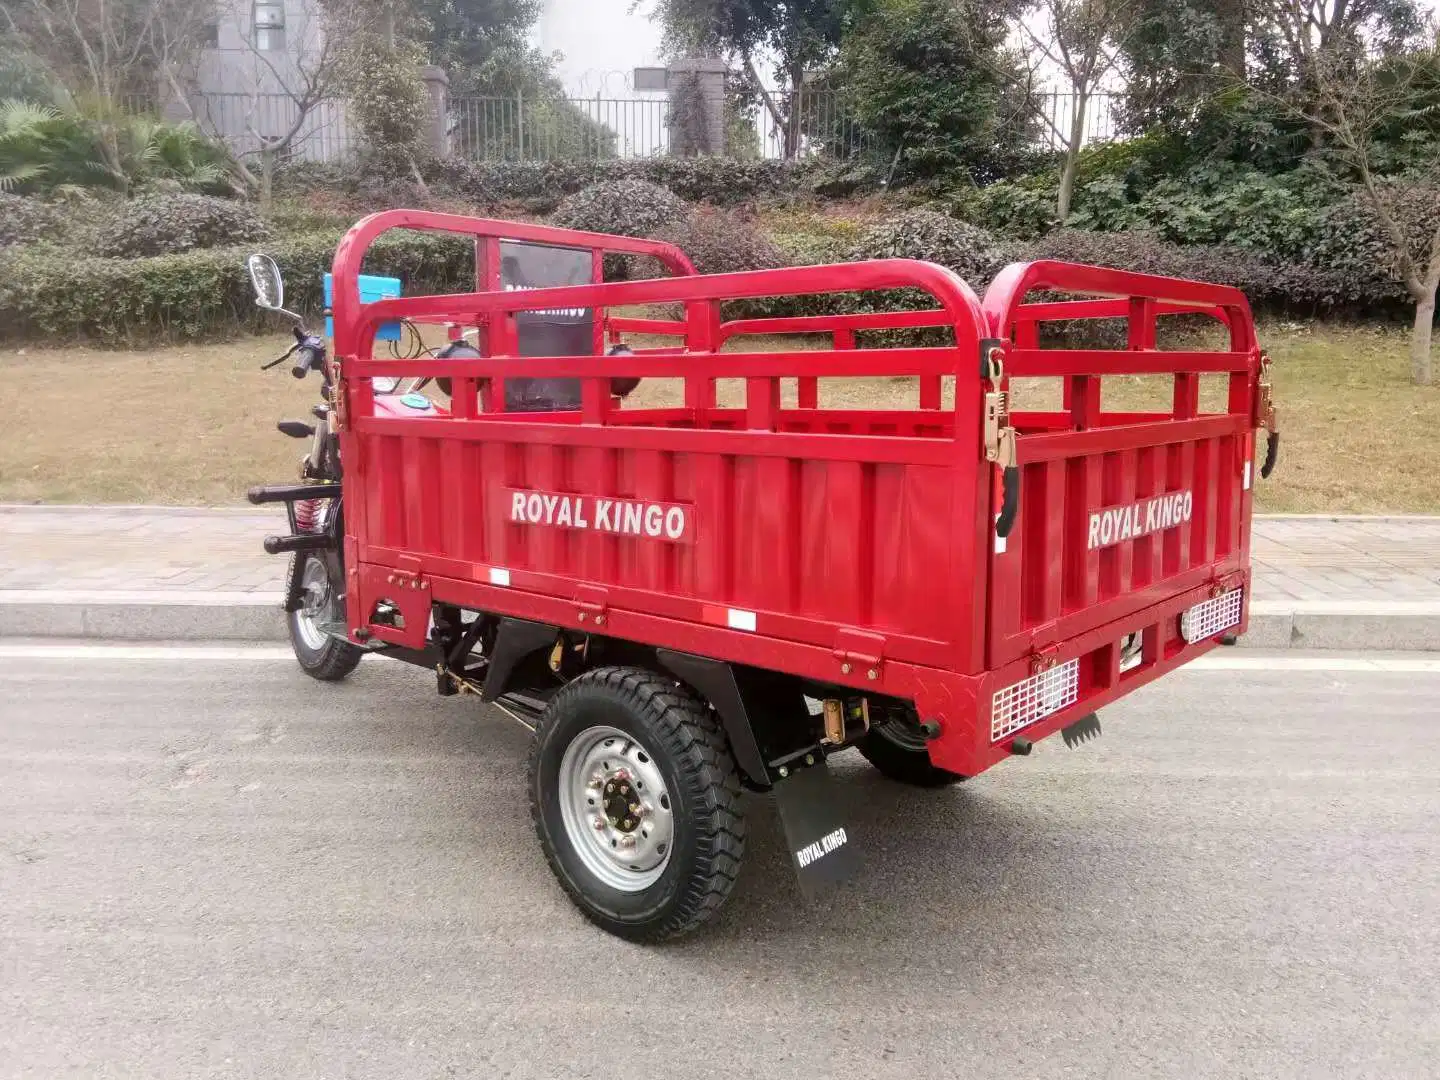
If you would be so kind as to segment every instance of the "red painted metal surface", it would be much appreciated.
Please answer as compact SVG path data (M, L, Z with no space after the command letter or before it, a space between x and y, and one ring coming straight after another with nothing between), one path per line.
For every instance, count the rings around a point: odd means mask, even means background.
M1221 588L1247 583L1250 493L1242 478L1252 452L1258 352L1243 295L1211 286L1049 263L1007 268L981 303L957 276L933 264L894 260L701 277L678 250L649 242L399 210L362 220L341 244L335 260L335 336L345 469L349 624L384 640L420 646L431 599L684 650L914 700L942 729L930 752L939 765L972 774L1004 758L1013 739L991 740L991 695L1052 663L1081 660L1077 702L1017 733L1036 739L1214 645L1180 641L1177 615ZM479 289L470 293L356 304L355 277L370 242L396 226L458 232L476 239ZM994 537L997 471L983 459L981 340L1004 341L1007 377L1057 377L1066 383L1060 410L1017 414L1022 506L1017 528L1002 545ZM770 296L902 289L929 294L927 311L721 322L721 301ZM500 291L496 253L501 238L591 248L596 283L520 292ZM400 361L373 357L375 327L400 317L482 327L480 360ZM595 357L516 358L517 312L589 307L598 313ZM1169 492L1191 494L1185 523L1091 549L1091 515ZM818 408L824 379L913 377L916 408L876 410ZM411 417L376 403L371 377L430 374L453 379L452 411ZM579 377L583 407L572 413L505 414L499 383L510 377ZM1104 409L1100 379L1133 372L1169 375L1175 384L1169 410L1122 414ZM1220 318L1231 338L1225 351L1156 352L1155 320L1183 311ZM1042 321L1126 318L1126 350L1040 349ZM683 406L622 409L605 389L614 376L683 379ZM606 284L598 281L604 253L654 254L676 277ZM722 352L725 343L775 333L826 335L830 348L798 352ZM939 345L863 349L865 331L939 327ZM603 346L632 332L671 335L676 345L606 358ZM1199 412L1198 376L1229 373L1225 411ZM1144 664L1120 675L1118 642L1132 631L1145 635ZM370 622L378 601L391 601L406 617L403 629ZM717 407L716 381L741 380L743 406ZM640 319L633 308L676 304L680 319ZM1035 290L1103 298L1026 304ZM785 379L799 382L794 408L781 395ZM953 403L943 408L942 382L953 387Z

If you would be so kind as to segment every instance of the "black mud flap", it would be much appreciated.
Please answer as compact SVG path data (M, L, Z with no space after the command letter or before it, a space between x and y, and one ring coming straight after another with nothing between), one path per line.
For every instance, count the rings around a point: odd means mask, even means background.
M814 765L800 768L774 785L774 792L788 848L803 892L808 899L813 899L830 888L853 878L860 870L862 860L839 812L840 802L831 773L823 759Z

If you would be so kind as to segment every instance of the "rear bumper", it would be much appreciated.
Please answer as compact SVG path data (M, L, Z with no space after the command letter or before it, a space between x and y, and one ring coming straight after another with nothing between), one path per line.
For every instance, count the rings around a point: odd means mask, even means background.
M1181 593L1151 607L1084 633L1036 656L1029 657L979 676L940 676L923 679L916 688L915 703L922 718L939 720L941 732L929 745L930 758L938 766L970 777L1012 756L1016 740L1038 741L1218 646L1222 636L1243 634L1248 624L1250 593L1249 570L1228 577L1222 587L1208 585ZM1121 672L1122 641L1130 634L1141 635L1141 659L1128 670ZM1224 593L1240 590L1238 623L1223 626L1233 615L1214 620L1212 611L1226 607ZM1213 633L1188 642L1182 632L1182 615L1203 604L1208 605L1189 620L1185 628L1194 639L1196 629ZM1028 702L1038 718L1032 720L1005 709L1018 699Z

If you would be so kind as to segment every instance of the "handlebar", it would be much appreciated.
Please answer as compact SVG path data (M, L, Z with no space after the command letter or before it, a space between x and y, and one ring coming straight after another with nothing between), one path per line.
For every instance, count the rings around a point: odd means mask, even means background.
M308 334L301 326L296 326L293 331L297 343L274 360L262 365L262 370L269 370L293 356L297 358L291 369L291 374L298 379L303 379L316 367L322 368L326 349L324 341L318 337Z
M324 349L308 342L299 345L296 349L297 360L291 370L292 376L298 379L303 379L318 364L323 362Z

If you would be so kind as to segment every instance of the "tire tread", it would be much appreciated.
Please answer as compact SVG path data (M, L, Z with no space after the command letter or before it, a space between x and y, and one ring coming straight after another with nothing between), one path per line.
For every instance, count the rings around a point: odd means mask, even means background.
M692 822L697 850L696 868L682 884L678 902L662 921L622 929L606 927L636 940L655 942L682 936L711 919L731 893L738 878L746 841L746 822L740 807L742 783L717 716L697 697L669 677L637 667L605 667L586 672L561 689L551 706L590 688L602 688L635 711L646 715L662 743L651 752L668 754L680 774L680 782L701 796L699 811ZM596 918L559 865L546 837L536 783L531 783L531 813L551 870L588 917ZM530 776L537 776L545 726L551 713L542 716L532 748Z

